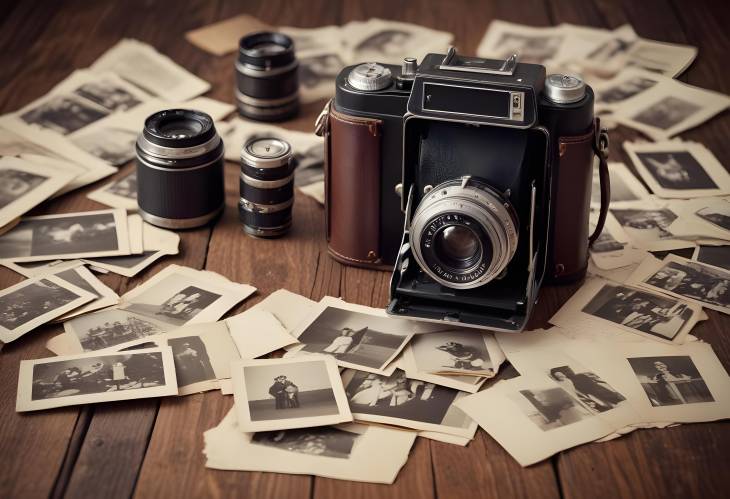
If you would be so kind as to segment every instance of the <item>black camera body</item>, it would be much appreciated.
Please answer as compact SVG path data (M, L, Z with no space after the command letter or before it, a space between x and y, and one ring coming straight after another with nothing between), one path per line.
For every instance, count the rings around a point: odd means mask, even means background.
M458 56L453 48L445 55L429 53L417 67L414 59L406 59L402 67L369 63L345 68L337 78L337 94L320 123L327 143L326 186L327 231L330 255L344 263L370 267L394 266L387 312L391 315L505 331L520 331L525 327L545 277L552 282L572 282L585 276L588 254L588 221L593 161L600 153L593 113L593 91L579 79L560 75L547 76L542 65L518 63L515 56L504 61ZM605 161L601 162L602 197L608 198L608 179Z

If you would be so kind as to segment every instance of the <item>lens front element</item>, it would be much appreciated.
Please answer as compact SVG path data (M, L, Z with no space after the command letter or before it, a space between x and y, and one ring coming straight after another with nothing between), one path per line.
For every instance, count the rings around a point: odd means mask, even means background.
M409 235L413 255L422 270L433 279L445 286L457 289L466 289L478 287L500 276L513 257L517 247L518 237L516 213L508 202L499 193L484 182L470 177L465 177L440 184L427 194L418 206L412 218Z

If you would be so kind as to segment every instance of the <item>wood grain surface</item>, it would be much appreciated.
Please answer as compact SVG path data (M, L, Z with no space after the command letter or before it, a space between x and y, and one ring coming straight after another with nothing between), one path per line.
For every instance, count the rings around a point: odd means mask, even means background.
M482 429L467 448L419 439L394 485L386 486L274 473L217 471L204 468L202 432L217 425L232 405L232 398L213 392L178 398L121 402L20 414L14 411L19 360L48 357L43 344L62 329L59 325L44 327L0 349L0 498L71 497L169 497L382 498L609 497L728 497L730 493L730 434L727 422L687 425L664 430L643 430L607 443L583 445L529 468L522 468ZM271 24L313 27L378 17L412 22L454 33L460 52L473 53L492 18L544 27L563 22L610 28L631 22L639 36L699 46L699 57L680 80L730 95L730 73L728 65L730 10L724 1L693 2L657 0L536 0L454 1L412 0L304 1L256 0L241 2L204 0L184 2L137 0L101 2L63 0L42 2L15 2L0 10L0 113L13 111L39 97L77 68L86 67L122 37L137 38L152 45L213 85L209 97L233 102L233 54L215 58L184 41L185 31L245 12ZM295 201L293 231L286 237L276 241L256 240L243 235L237 221L238 165L226 164L226 212L214 227L181 232L181 254L161 260L134 279L108 274L100 278L121 295L171 263L218 272L235 281L250 283L260 291L231 313L237 313L281 287L315 299L331 294L355 303L381 307L387 303L389 273L344 267L327 256L322 207L301 194ZM681 137L702 142L726 165L730 165L730 118L727 112ZM692 332L712 345L726 368L730 370L730 318L709 310L709 318ZM98 209L102 206L84 197L94 185L41 205L33 214L57 213ZM544 288L531 327L541 327L577 287ZM283 126L309 132L322 103L306 105L300 116ZM639 137L629 129L612 130L611 160L627 162L619 142ZM0 267L0 288L19 282L23 277ZM134 167L130 163L120 170L119 177Z

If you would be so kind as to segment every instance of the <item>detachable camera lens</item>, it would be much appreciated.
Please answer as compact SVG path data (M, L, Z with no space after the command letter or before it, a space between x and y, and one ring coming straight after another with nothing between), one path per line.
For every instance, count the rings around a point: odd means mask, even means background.
M270 137L249 138L241 151L241 163L239 215L245 232L255 237L279 237L291 228L294 191L294 164L291 146L285 141Z
M217 133L212 118L203 112L183 109L172 109L155 113L147 118L136 145L139 213L144 220L156 226L174 229L184 229L204 225L216 217L224 209L223 142Z
M518 239L518 223L515 211L503 196L484 182L470 177L465 177L440 184L430 191L421 201L412 217L409 235L413 255L422 270L432 278L445 286L457 289L467 289L480 286L498 277L508 265L516 251Z
M299 109L298 76L298 63L294 51L294 44L291 38L281 33L269 32L258 32L246 36L240 39L238 59L235 64L237 89L236 96L239 112L247 118L263 121L282 121L295 115Z

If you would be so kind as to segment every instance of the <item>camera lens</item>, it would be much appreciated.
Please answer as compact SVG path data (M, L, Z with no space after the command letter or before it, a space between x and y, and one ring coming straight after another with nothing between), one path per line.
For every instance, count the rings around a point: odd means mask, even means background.
M224 209L223 143L216 130L212 118L203 112L183 109L172 109L154 113L145 120L144 128L136 143L139 212L145 221L157 226L174 229L184 229L204 225L216 217Z
M465 177L440 184L429 192L422 200L413 214L409 236L414 257L421 269L432 278L445 286L457 289L467 289L480 286L498 277L510 262L516 250L518 237L516 215L510 204L501 194L479 179Z
M298 81L298 64L294 51L294 44L291 38L281 33L269 32L261 32L248 35L240 39L238 59L235 64L237 89L236 96L239 112L247 118L263 121L281 121L293 116L298 112L299 106Z
M245 232L255 237L276 237L282 235L291 227L294 190L294 164L291 147L286 141L270 137L255 137L248 140L242 149L241 158L240 192L239 215Z

